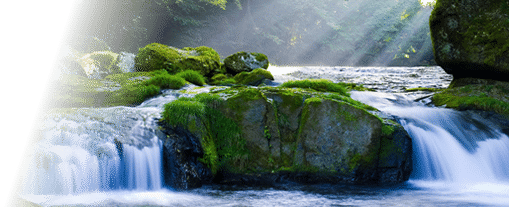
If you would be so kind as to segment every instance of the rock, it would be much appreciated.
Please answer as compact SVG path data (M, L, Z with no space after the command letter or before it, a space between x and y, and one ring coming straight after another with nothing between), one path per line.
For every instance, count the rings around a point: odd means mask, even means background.
M153 71L162 69L166 69L171 74L173 74L190 69L198 72L206 77L211 77L220 72L221 68L220 57L218 53L209 47L202 46L194 48L184 47L183 50L157 43L153 43L141 48L135 58L135 67L137 71Z
M233 75L243 72L250 72L255 69L260 68L267 69L269 65L268 59L266 55L259 53L249 53L242 51L244 52L239 52L231 55L227 57L224 61L225 67L227 72Z
M205 183L209 183L213 177L211 171L202 164L199 160L204 154L199 139L188 131L179 127L176 128L165 128L164 132L167 136L161 140L163 140L163 164L164 180L166 185L179 190L186 190L200 187Z
M84 55L80 57L77 61L82 67L88 77L92 79L101 79L105 77L110 74L121 73L117 65L119 61L118 61L119 54L109 51L96 51L98 52L89 53Z
M94 78L103 78L110 74L121 73L120 69L117 65L120 61L119 54L108 51L97 51L89 53L83 53L73 49L69 46L66 46L60 60L65 69L66 73L76 73L81 76L89 77Z
M395 181L403 181L408 180L411 174L413 165L412 158L413 151L412 146L412 140L406 131L402 126L395 123L390 120L391 119L395 120L396 118L384 117L386 127L393 130L391 134L385 136L381 141L381 147L379 155L379 162L378 166L379 180L380 183L391 183Z
M234 76L234 80L235 80L237 84L248 85L257 86L263 83L263 81L267 79L270 80L275 80L270 72L266 70L261 68L258 68L250 72L241 72Z
M300 129L298 135L297 148L295 153L294 164L299 166L303 166L303 170L310 169L321 172L338 173L356 181L363 181L374 180L377 176L375 171L382 132L382 123L376 116L341 101L316 98L308 98L305 103L301 118ZM359 177L355 174L362 171L365 176Z
M201 159L214 175L214 181L221 183L243 183L250 182L263 184L286 180L309 183L323 182L334 183L354 183L365 184L396 183L408 180L412 166L412 143L410 138L400 125L368 112L367 109L372 109L343 95L304 89L277 88L267 87L262 88L234 87L208 94L199 94L193 99L185 98L166 104L172 108L165 107L164 120L172 126L180 126L188 130L200 140L203 150L209 159Z
M508 82L499 81L482 79L464 78L456 79L450 84L449 88L441 92L434 94L431 101L437 106L442 106L459 110L477 110L493 112L500 114L508 119L509 111L509 86Z
M437 0L435 7L430 17L430 27L435 59L438 64L448 73L457 78L471 77L478 78L493 79L503 81L508 81L509 60L508 51L509 44L508 27L508 1L494 0L465 0L461 1L451 0Z

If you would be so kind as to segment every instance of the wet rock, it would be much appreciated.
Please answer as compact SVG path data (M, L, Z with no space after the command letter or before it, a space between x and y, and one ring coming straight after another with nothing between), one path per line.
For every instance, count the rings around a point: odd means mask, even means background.
M208 183L212 178L211 170L207 168L198 160L203 156L204 152L202 150L199 139L185 129L178 127L174 128L166 128L164 131L167 137L163 139L163 168L165 185L180 190L186 190L201 187L204 183Z
M220 56L214 49L203 46L192 48L187 47L180 49L157 43L153 43L141 48L135 58L135 71L153 71L163 69L167 70L171 75L186 70L192 70L200 72L200 74L206 77L211 77L220 72Z
M266 184L286 180L307 183L350 183L365 184L398 183L408 179L412 168L411 145L410 138L400 125L389 121L367 111L370 107L350 99L346 96L330 92L322 93L310 90L298 89L236 87L224 90L216 91L212 94L197 95L194 100L185 99L174 102L171 115L188 118L175 125L189 130L201 142L203 150L208 152L210 160L200 160L213 169L214 181L218 183L235 184L253 183ZM191 105L200 106L199 111L192 110ZM190 109L188 113L184 110L186 106ZM173 118L164 116L165 120ZM163 115L171 113L165 111Z
M504 81L508 81L509 74L508 37L508 1L494 0L471 0L467 1L445 0L437 0L435 7L430 17L430 27L434 51L435 60L447 73L451 74L456 78L470 77L492 79Z
M225 67L228 73L235 75L242 72L250 72L255 69L260 68L267 69L269 65L268 59L266 55L260 53L256 53L238 52L227 57L224 61Z

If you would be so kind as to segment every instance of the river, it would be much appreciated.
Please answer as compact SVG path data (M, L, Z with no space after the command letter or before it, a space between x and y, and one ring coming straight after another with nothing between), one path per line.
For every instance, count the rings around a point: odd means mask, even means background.
M39 128L37 141L31 145L19 195L23 199L45 206L255 206L259 207L272 206L509 206L508 181L509 171L509 136L492 126L491 122L472 112L463 112L430 106L430 92L404 92L406 88L422 87L446 88L452 78L437 67L331 67L323 66L281 67L270 66L269 70L274 74L276 80L267 84L276 86L288 80L325 78L337 82L350 82L360 84L376 90L375 92L351 92L352 98L371 105L385 113L396 117L413 139L413 172L409 181L398 185L386 186L341 185L321 184L308 185L289 183L277 184L273 186L239 186L209 185L189 191L176 191L162 185L161 143L157 138L159 131L156 124L164 104L183 96L192 96L198 92L207 92L211 87L200 88L190 85L185 87L186 92L179 90L167 90L161 95L146 101L137 107L87 108L59 110L53 110L44 116L44 124Z

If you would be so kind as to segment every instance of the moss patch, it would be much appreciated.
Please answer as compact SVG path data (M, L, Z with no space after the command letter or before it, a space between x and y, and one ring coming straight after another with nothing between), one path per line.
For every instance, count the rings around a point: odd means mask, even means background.
M441 106L446 105L447 108L452 108L460 110L473 109L488 111L492 111L508 117L509 113L508 92L508 83L503 82L493 85L468 85L461 87L455 87L447 89L440 93L435 94L432 99L433 103L437 106Z
M50 84L52 94L51 97L52 100L51 107L65 108L66 107L101 107L124 106L136 106L149 98L159 94L161 89L178 89L185 85L185 80L180 77L170 75L165 71L157 70L159 71L147 72L121 73L108 75L103 79L89 79L83 76L71 75L62 75L59 81Z
M314 80L305 80L289 81L284 83L280 85L280 87L291 88L295 88L312 89L321 92L335 92L340 94L341 95L346 96L350 96L349 92L348 94L346 87L341 84L336 84L329 80L323 79L318 79Z
M187 81L196 85L201 86L205 85L205 79L199 72L191 70L185 70L187 71L180 72L175 75L183 78Z
M241 72L234 76L234 80L235 80L237 84L258 86L257 85L261 84L264 79L274 80L272 74L268 71L261 68L258 68L250 72Z
M203 46L192 48L187 47L182 50L157 43L152 43L140 49L135 59L135 68L139 71L153 71L163 69L167 70L171 75L182 71L189 70L198 71L202 76L211 77L215 74L221 72L220 61L220 57L214 49Z
M170 125L180 125L188 129L192 127L196 122L200 122L204 129L198 130L196 129L191 132L201 131L201 144L204 151L204 156L199 160L211 169L214 175L221 169L224 169L233 172L240 172L246 170L247 166L248 153L245 140L241 136L241 131L237 124L232 120L228 118L214 107L218 105L224 105L224 101L219 96L206 93L196 95L194 98L181 98L165 105L165 109L163 113L163 120Z

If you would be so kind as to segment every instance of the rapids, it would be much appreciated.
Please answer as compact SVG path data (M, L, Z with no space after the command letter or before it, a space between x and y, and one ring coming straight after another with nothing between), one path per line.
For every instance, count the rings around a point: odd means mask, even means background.
M376 92L351 92L352 98L376 107L384 113L396 117L405 128L413 139L414 170L409 182L393 186L382 186L278 184L272 187L233 186L211 185L185 192L178 192L164 186L161 163L161 143L157 138L159 131L156 122L160 117L164 104L183 96L193 96L197 93L210 91L210 87L199 88L189 84L182 90L167 90L161 95L146 101L137 107L87 108L53 110L46 114L35 143L31 145L19 195L23 199L45 206L508 206L509 147L508 136L492 126L491 122L475 114L430 106L428 99L432 93L422 92L404 92L405 88L422 87L445 88L452 79L438 67L271 67L269 69L276 78L270 85L276 86L288 80L311 78L323 78L338 82L347 82L362 84L366 87L376 89Z

